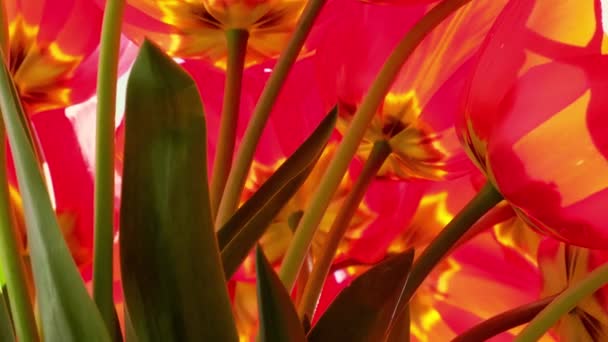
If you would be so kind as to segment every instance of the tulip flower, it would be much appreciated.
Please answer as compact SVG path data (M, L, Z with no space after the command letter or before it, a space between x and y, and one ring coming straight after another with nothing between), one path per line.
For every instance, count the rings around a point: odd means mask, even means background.
M417 291L410 303L412 339L418 341L449 340L477 323L518 305L522 305L537 299L540 292L540 274L534 263L522 255L506 251L489 232L485 231L465 241L456 248L453 254L440 263ZM417 206L415 215L405 222L394 221L400 228L400 233L393 238L383 257L414 247L418 255L432 240L476 192L468 176L456 180L435 183L428 188ZM338 292L369 267L370 263L363 261L356 252L352 252L350 259L344 260L336 259L323 291L315 316L318 318L324 312ZM516 330L504 333L500 337L505 340L511 339ZM374 240L365 235L357 241L364 244ZM478 288L484 291L471 291ZM371 197L367 197L371 205Z
M588 249L566 244L551 238L544 238L533 230L520 218L515 215L493 228L498 241L505 247L505 252L513 251L529 260L533 257L540 273L542 284L539 295L542 298L557 294L580 281L592 270L608 261L608 254L603 250ZM564 316L551 331L562 340L580 340L599 341L608 337L608 303L606 299L606 292L608 288L604 287L590 297L581 302L568 315Z
M397 5L408 6L412 5L429 4L435 3L441 1L439 0L362 0L360 1L367 2L372 4L381 5Z
M274 264L279 264L292 238L294 226L310 198L320 179L327 164L335 152L335 143L331 143L325 150L309 176L297 193L289 200L275 217L265 233L259 241L270 262ZM254 279L253 259L250 255L239 272L236 276L235 292L233 304L241 313L236 316L242 320L238 325L242 325L241 334L247 335L247 327L255 323L255 317L247 317L244 312L256 312L256 306L252 306L251 300L255 298L255 286L251 283ZM344 179L339 190L324 217L324 221L313 244L310 261L313 262L315 258L323 247L325 235L344 199L347 195L352 185L352 181L348 175ZM340 255L342 256L348 253L350 243L361 236L375 216L364 204L356 211L349 227L349 231L341 246ZM282 162L280 161L274 165L268 166L254 162L243 196L243 201L251 196Z
M5 2L7 17L9 24L9 51L5 54L18 90L27 112L34 113L64 107L83 100L91 96L95 88L97 56L96 50L99 42L102 13L93 2L86 0L42 0L38 1L10 0Z
M221 67L225 67L227 50L225 40L225 31L233 29L245 30L250 34L247 49L246 65L252 65L276 57L284 47L303 9L306 2L302 0L259 1L254 2L240 1L219 1L211 0L195 1L181 0L175 1L129 0L125 15L126 21L124 31L137 42L141 43L145 37L154 41L170 54L181 58L201 58L206 59Z
M564 244L552 239L547 239L540 244L539 251L539 267L543 276L543 285L541 296L542 297L560 292L569 286L580 281L594 268L608 261L608 254L604 251L587 249ZM608 287L604 287L590 297L579 303L576 308L560 320L553 330L562 340L569 341L573 340L588 341L602 341L608 339L608 306L607 295Z
M387 140L392 152L380 170L378 175L396 179L423 179L438 180L456 176L466 171L469 165L458 143L453 126L469 62L497 14L504 5L504 1L473 2L441 24L425 39L401 71L365 134L357 155L365 161L375 141ZM338 131L345 133L364 94L382 63L397 41L426 10L426 6L373 6L357 3L343 3L339 11L349 11L349 16L342 17L326 35L319 49L319 71L320 85L329 95L329 101L338 101L340 118L338 124Z
M608 231L604 224L608 217L600 204L608 198L608 179L604 171L608 166L605 135L607 128L602 110L607 104L608 82L604 76L608 70L606 34L601 25L600 2L588 0L574 4L564 1L551 2L535 1L511 1L500 16L483 46L474 72L471 78L460 131L465 145L473 159L527 223L545 233L572 244L596 248L608 249Z

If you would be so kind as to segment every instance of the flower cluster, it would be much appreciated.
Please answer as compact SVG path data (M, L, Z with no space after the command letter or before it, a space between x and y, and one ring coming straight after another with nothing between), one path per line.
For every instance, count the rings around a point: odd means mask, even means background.
M406 335L417 341L513 340L517 335L547 341L606 341L608 336L608 160L608 4L607 0L434 0L4 0L1 5L0 48L7 76L0 75L0 107L10 150L0 176L0 284L9 309L11 334L26 342L68 336L77 340L97 336L102 340L253 340L352 340L401 340ZM559 315L555 303L588 290ZM109 117L103 114L104 94L112 94ZM104 72L119 78L104 89ZM102 126L114 128L111 139L103 140ZM56 221L42 219L46 202ZM537 327L541 316L553 319L545 329ZM107 56L114 56L109 69L99 69ZM38 178L44 195L34 193ZM91 320L81 315L91 307Z

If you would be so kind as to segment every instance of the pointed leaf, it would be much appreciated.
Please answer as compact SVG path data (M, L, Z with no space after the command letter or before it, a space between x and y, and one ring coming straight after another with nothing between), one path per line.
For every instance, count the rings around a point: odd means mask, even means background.
M415 252L411 250L392 257L373 267L357 278L348 287L344 288L312 329L308 335L308 341L383 341L400 294L407 280Z
M309 175L327 143L334 129L338 111L334 108L311 135L277 170L233 216L217 233L225 272L227 280L234 273L266 230L276 215L297 191Z
M40 168L37 162L25 122L26 118L14 85L5 63L0 62L0 110L6 126L24 208L29 250L31 259L37 298L44 336L47 341L109 341L110 338L97 308L89 296L57 222Z
M260 325L260 342L305 342L306 339L304 331L289 295L284 286L268 262L262 250L259 246L256 249L256 264L257 286L258 306Z
M9 309L4 295L7 288L3 288L2 293L0 296L0 341L13 342L15 341L15 337L11 318Z
M135 333L140 341L238 341L214 231L211 220L206 167L206 137L204 116L197 87L189 75L152 43L146 41L141 48L130 75L127 88L125 135L125 154L122 189L121 226L120 247L123 285L128 313Z

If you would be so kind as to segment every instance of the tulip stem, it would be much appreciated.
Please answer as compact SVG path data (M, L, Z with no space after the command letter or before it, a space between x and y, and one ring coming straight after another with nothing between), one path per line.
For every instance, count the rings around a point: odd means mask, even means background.
M339 243L348 228L354 214L363 199L367 189L381 167L392 151L389 143L383 139L374 143L372 150L364 166L353 187L344 201L328 233L327 240L319 257L315 263L303 293L302 299L299 306L299 317L307 316L312 318L326 278L329 272L332 261L338 248Z
M26 274L27 274L26 267L21 253L22 249L22 245L18 230L14 224L15 222L10 200L10 195L6 170L6 141L4 124L0 121L0 266L3 272L7 288L11 312L17 337L19 341L39 341L38 332L33 307L33 298L31 298Z
M227 58L226 81L224 91L224 97L218 138L214 161L210 191L211 211L212 217L215 217L226 183L231 166L233 157L239 113L242 81L244 67L249 33L245 30L239 29L226 30L227 52Z
M557 296L550 296L512 309L499 314L480 323L461 334L452 340L452 342L480 342L485 341L499 334L521 325L529 322Z
M114 206L114 143L116 96L116 87L118 75L118 63L120 46L121 24L125 4L124 0L107 0L103 19L97 85L96 159L95 164L95 179L94 240L93 291L93 298L111 335L116 336L115 332L119 331L113 300L113 228Z
M515 342L529 342L536 341L552 327L558 322L561 317L565 315L573 309L583 300L608 283L608 263L605 263L594 270L582 280L574 285L568 288L558 296L534 318L528 326L516 337Z
M316 19L327 0L309 0L305 9L286 48L281 55L254 109L251 120L248 125L242 140L239 146L233 166L229 173L225 190L221 199L216 220L216 227L221 227L233 214L236 210L253 160L255 151L270 114L282 87L303 46L306 39Z
M475 223L487 212L503 200L502 195L488 182L468 204L457 214L435 238L431 243L421 254L413 265L407 282L400 295L393 317L398 317L400 313L406 306L420 285L437 264L444 258ZM393 320L389 328L388 333L396 322Z
M345 135L325 173L319 186L306 210L285 257L280 272L280 276L287 289L291 289L304 260L315 232L352 159L374 115L387 93L401 68L415 49L431 31L450 15L471 0L445 0L436 5L419 21L413 27L398 44L386 61L359 107Z

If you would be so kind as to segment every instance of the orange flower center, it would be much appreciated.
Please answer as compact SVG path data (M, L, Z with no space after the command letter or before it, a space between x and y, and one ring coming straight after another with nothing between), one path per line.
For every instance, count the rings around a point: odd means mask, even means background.
M439 135L430 128L420 117L421 111L416 94L411 91L404 93L389 93L371 123L365 134L362 142L357 153L359 157L365 160L371 151L374 143L378 141L387 141L392 148L392 152L377 174L381 176L398 179L405 179L418 178L435 180L444 178L446 171L444 170L446 153L439 143ZM341 102L339 108L340 115L337 125L339 132L344 134L353 118L356 109L354 105Z
M608 313L595 294L579 303L576 308L570 311L566 316L562 317L553 329L561 339L569 341L608 341ZM582 280L590 271L589 261L590 257L590 250L560 243L559 249L554 259L541 264L541 271L543 278L543 286L541 298L559 293L568 287Z
M10 44L9 67L22 100L27 109L33 113L67 106L70 102L70 89L61 83L71 76L82 59L82 56L75 56L64 53L57 43L53 42L44 46L40 45L37 40L38 27L28 24L20 15L10 22L9 28Z
M137 36L146 36L154 40L163 47L169 54L181 57L210 59L218 68L225 68L226 54L225 31L234 29L245 30L249 35L245 65L249 66L279 55L289 38L306 4L306 0L187 0L183 1L169 0L129 0L130 4L149 15L173 27L175 33L167 34L147 32L143 34L136 29L132 32Z

